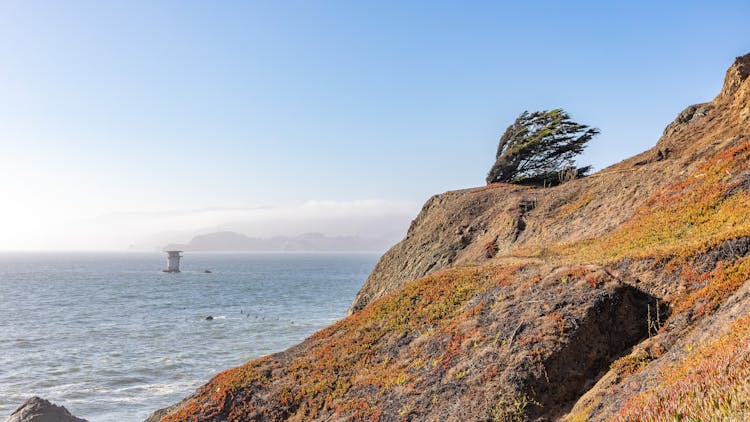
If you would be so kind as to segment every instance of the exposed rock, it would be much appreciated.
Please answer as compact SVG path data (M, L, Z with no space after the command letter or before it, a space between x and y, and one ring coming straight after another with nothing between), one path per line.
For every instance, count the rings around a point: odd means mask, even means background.
M73 416L65 407L56 405L35 395L24 403L6 419L6 422L86 422L86 420Z
M732 66L727 70L722 90L718 98L727 99L733 97L737 92L742 84L750 75L750 53L736 58Z
M707 103L703 104L691 105L682 111L673 122L668 125L663 132L663 136L669 136L685 128L690 123L699 119L707 116L714 106ZM663 150L658 150L660 154L663 154ZM659 159L667 158L665 156Z
M402 284L447 267L454 263L467 247L480 239L488 239L488 226L492 223L489 217L514 207L513 198L527 188L508 185L498 190L491 189L475 194L470 190L450 192L430 198L409 228L406 238L387 252L379 261L355 299L352 311L358 310ZM514 220L501 230L506 232L503 237L509 237L516 224Z

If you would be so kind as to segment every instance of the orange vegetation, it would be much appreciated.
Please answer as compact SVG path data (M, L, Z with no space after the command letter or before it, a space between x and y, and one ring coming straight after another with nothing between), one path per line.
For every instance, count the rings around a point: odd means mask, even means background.
M700 346L679 363L664 369L655 387L632 398L614 421L698 421L721 420L733 421L748 420L750 416L750 337L750 316L746 316L735 321L729 333L710 343Z
M414 332L446 337L449 341L429 365L447 368L454 358L476 341L476 330L463 331L460 323L482 311L482 303L472 304L470 300L490 288L509 284L522 265L508 268L487 267L451 269L413 282L377 301L360 312L313 335L307 342L313 342L308 352L285 365L285 379L290 382L280 389L280 402L287 408L281 410L287 417L292 414L306 418L314 418L323 412L349 416L359 419L377 419L379 413L376 404L363 400L348 401L338 400L350 389L373 389L382 393L394 388L409 389L414 388L412 381L414 372L424 369L425 363L419 356L418 348L413 349L411 357L391 356L388 351L388 342ZM259 373L259 368L271 358L265 358L222 372L198 391L197 396L177 412L166 417L163 421L205 420L220 414L228 402L232 402L229 418L238 418L256 411L266 413L268 409L257 409L250 397L238 397L239 393L247 394L250 390L260 396L268 380L268 374Z
M750 140L746 139L737 146L722 152L700 168L695 174L689 175L683 181L669 185L652 196L625 225L604 237L557 247L557 252L561 255L578 259L585 258L590 260L609 261L629 257L674 256L689 257L723 240L750 235L750 196L745 189L735 189L741 182L734 177L747 170L747 164L750 159Z

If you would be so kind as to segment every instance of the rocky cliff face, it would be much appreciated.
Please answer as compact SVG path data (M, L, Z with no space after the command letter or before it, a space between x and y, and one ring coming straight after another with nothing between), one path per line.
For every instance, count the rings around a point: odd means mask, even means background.
M750 102L750 55L738 58L727 74L723 90L712 102L688 107L667 128L654 148L586 178L545 189L500 184L447 193L431 198L413 223L406 238L383 256L352 304L352 315L292 348L221 373L181 403L154 415L151 420L611 420L687 419L696 420L740 420L750 418L750 316Z

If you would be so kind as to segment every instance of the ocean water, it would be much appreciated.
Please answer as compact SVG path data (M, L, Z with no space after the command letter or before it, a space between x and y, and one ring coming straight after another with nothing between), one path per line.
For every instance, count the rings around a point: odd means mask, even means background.
M166 258L160 253L78 254L36 253L22 254L0 254L0 421L33 394L67 407L73 414L91 421L142 421L154 410L179 401L222 370L289 347L344 316L355 295L376 262L376 254L245 254L185 253L180 274L161 273Z

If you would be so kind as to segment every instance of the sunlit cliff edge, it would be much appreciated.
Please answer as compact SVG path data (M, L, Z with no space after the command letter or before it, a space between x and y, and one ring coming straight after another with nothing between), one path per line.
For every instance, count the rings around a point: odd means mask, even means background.
M737 58L727 72L722 92L710 102L688 107L668 126L654 148L590 176L550 188L498 184L441 194L430 199L412 224L406 238L388 251L380 260L355 299L349 316L289 349L222 372L182 402L154 413L148 421L293 420L426 420L430 421L519 420L750 420L750 86L750 55Z

